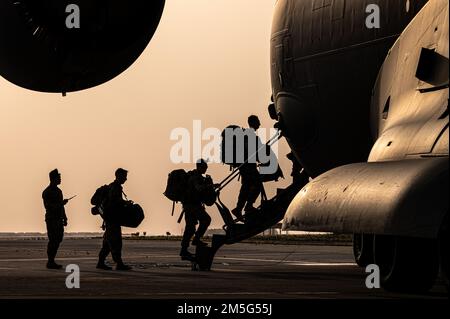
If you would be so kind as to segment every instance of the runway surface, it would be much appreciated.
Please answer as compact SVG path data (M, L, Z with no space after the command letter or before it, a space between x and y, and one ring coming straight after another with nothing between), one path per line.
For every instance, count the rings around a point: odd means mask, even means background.
M172 299L187 298L204 298L225 299L255 298L288 299L294 298L330 299L377 298L392 299L417 298L447 299L445 287L439 281L428 295L411 295L388 293L380 289L366 289L365 281L368 274L354 264L351 246L285 245L274 245L238 244L222 248L216 256L212 271L208 272L193 272L189 263L184 262L178 257L179 243L174 241L144 241L128 240L124 241L124 261L135 268L130 272L110 271L102 271L95 268L102 239L68 239L63 242L58 255L57 261L65 266L76 263L80 269L80 289L70 289L66 288L66 278L69 274L62 270L49 270L45 269L46 259L46 240L0 240L0 298L168 298Z

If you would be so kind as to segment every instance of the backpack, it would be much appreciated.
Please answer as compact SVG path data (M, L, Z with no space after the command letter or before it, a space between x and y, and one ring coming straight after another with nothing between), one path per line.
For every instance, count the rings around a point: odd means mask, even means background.
M247 135L246 129L235 125L230 125L223 130L221 134L221 159L222 163L226 164L234 168L240 167L242 164L248 162L250 158L253 162L258 161L258 153L257 144L254 145L254 151L256 151L256 154L249 154L249 143L252 142L252 143L257 141L256 139L252 141L248 138L253 136L256 138L256 134ZM238 138L244 138L244 141L239 141ZM239 154L240 150L244 152L244 154ZM238 148L243 145L243 150ZM228 132L232 135L227 135Z
M182 169L178 169L171 172L168 176L167 185L164 194L168 199L174 202L179 202L184 200L186 193L189 176L189 173Z
M237 163L237 149L236 151L237 144L237 140L235 135L231 139L226 136L226 130L232 131L238 134L240 133L240 130L244 130L240 127L235 125L230 125L223 130L221 134L221 159L222 163L230 165L232 168L239 167L241 163ZM230 153L227 152L232 152Z
M207 206L212 206L216 203L217 199L217 194L212 179L208 174L205 180L205 181L205 182L207 186L205 190L200 194L201 196L202 202Z
M91 199L91 204L97 207L98 206L102 205L107 197L109 190L109 185L103 185L97 189Z
M137 228L141 224L145 217L144 212L141 206L137 204L133 203L128 203L128 204L124 206L123 211L116 220L122 226L132 228Z

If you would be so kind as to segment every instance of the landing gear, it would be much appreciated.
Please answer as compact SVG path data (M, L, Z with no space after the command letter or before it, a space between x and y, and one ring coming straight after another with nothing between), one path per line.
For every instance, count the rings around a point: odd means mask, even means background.
M369 265L374 263L373 252L373 240L374 236L370 234L364 234L361 233L353 235L353 252L356 264L361 267L365 267Z
M439 264L437 244L436 240L431 239L411 238L400 237L381 235L375 235L373 248L374 256L374 263L379 266L381 275L381 284L383 288L389 291L416 293L424 293L431 289L434 284L438 274Z

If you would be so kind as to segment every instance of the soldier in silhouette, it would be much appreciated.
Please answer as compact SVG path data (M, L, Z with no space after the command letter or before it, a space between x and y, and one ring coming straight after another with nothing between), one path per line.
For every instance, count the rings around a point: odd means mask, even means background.
M197 246L207 246L207 244L201 240L203 236L206 232L211 222L211 218L205 209L205 206L203 202L203 197L206 192L212 188L217 188L218 184L213 184L211 177L203 175L207 172L208 166L205 160L202 159L197 162L195 170L189 172L187 185L186 196L182 203L184 214L186 224L181 244L181 250L180 255L183 260L189 260L193 258L193 256L188 250L193 235L192 245ZM199 224L198 228L196 230L196 224Z
M246 214L253 211L256 209L253 205L262 191L262 183L260 174L257 167L257 154L247 154L247 157L251 157L249 161L240 166L241 186L236 207L231 211L239 220L243 219L242 211L244 210ZM256 147L254 151L258 151L261 146L261 142L256 134L256 132L261 126L259 118L255 115L251 115L248 119L249 128L246 130L251 130L251 136L255 138L249 138L248 143L255 143ZM248 149L245 151L248 153Z
M125 213L124 208L127 202L123 197L123 189L122 185L127 181L127 177L128 171L120 168L115 171L115 180L108 186L109 188L104 204L104 228L105 232L103 238L103 243L99 254L99 258L97 266L98 269L107 270L112 270L112 268L104 263L110 252L116 265L116 270L128 271L132 269L131 267L123 263L122 256L122 236L120 220L119 218L121 214Z
M45 219L49 243L48 241L47 251L48 261L46 265L48 269L60 269L63 267L56 263L55 260L59 246L63 239L64 233L64 227L67 226L67 218L64 206L68 203L69 199L64 199L61 189L57 186L61 184L61 175L56 168L49 173L50 185L43 191L42 196L43 201L46 212Z

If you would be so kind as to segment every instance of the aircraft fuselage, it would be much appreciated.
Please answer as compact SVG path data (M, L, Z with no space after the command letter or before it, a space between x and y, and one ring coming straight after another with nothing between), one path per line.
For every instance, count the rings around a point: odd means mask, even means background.
M279 0L276 5L273 23L271 43L271 70L273 94L281 126L291 148L310 176L315 177L333 168L350 163L367 161L372 146L376 137L371 136L370 123L370 113L371 95L379 70L389 50L404 29L427 1L423 0L410 1L406 0L313 0L307 1ZM372 13L367 7L374 4L379 7L379 28L369 28L366 22Z

